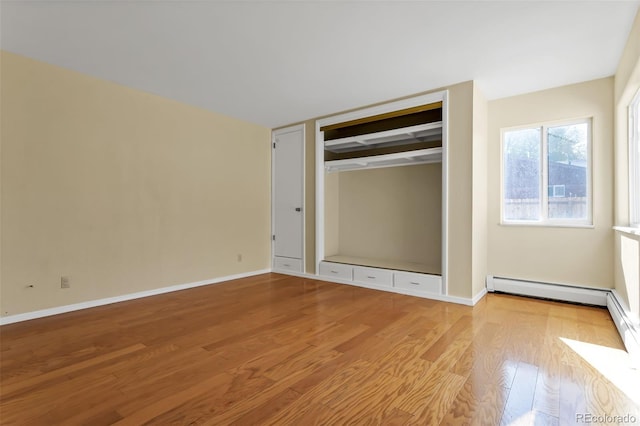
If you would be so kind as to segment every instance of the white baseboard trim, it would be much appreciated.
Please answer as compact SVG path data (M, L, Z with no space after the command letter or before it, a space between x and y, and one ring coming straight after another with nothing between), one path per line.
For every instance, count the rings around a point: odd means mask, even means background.
M272 272L277 273L316 280L361 287L376 290L396 293L406 295L429 299L453 303L471 306L475 305L486 293L486 288L472 299L446 295L441 295L433 293L413 292L409 290L386 286L379 286L346 280L327 276L281 270L273 269Z
M487 288L483 288L481 291L472 298L472 306L475 306L487 293Z
M607 298L607 307L629 354L636 368L640 368L640 325L633 321L625 304L619 295L616 290L611 290Z
M536 297L571 302L601 306L607 306L607 296L611 290L587 287L581 287L562 284L538 282L490 276L487 276L487 290L490 292L503 292L513 294Z
M0 326L64 313L106 305L141 298L198 287L208 285L220 283L227 281L258 275L271 272L271 269L263 269L261 270L253 271L206 280L195 282L164 287L145 291L83 302L19 314L2 317L0 317Z
M316 275L308 274L303 272L299 272L287 270L283 270L275 268L271 268L271 272L280 274L287 275L295 276L303 278L309 278L316 279Z
M465 298L456 296L444 295L434 295L428 294L430 295L424 297L436 300L453 303L469 306L473 306L478 302L473 300L476 298Z

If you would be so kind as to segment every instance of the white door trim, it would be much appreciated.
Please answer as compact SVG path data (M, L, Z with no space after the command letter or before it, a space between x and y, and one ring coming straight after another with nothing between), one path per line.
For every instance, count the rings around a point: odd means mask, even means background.
M448 220L449 180L448 176L449 164L448 123L448 90L441 92L442 100L442 190L442 216L441 220L442 232L441 274L442 278L442 294L448 295L448 235Z
M306 252L305 248L306 234L306 198L305 177L306 169L305 165L306 157L306 131L304 123L296 125L278 129L272 131L271 144L271 220L271 268L274 268L275 250L275 243L273 239L275 232L275 193L274 189L275 181L275 159L276 155L274 146L277 136L299 131L302 131L302 155L300 160L302 164L302 205L303 209L302 214L302 228L301 232L302 238L302 271L306 272Z

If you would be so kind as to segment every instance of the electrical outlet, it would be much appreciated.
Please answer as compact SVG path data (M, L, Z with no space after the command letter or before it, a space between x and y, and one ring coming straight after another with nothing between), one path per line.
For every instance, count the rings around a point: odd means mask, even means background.
M242 262L242 254L238 254L237 256L237 260L238 262Z
M64 289L69 288L70 288L70 284L69 277L65 276L62 276L60 280L60 288Z

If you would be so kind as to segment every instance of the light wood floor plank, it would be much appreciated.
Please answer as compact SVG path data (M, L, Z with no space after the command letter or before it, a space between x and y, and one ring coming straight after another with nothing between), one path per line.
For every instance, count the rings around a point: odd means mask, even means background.
M346 424L421 425L574 424L579 413L640 416L639 398L598 368L581 348L599 348L603 354L624 348L607 310L490 293L474 307L470 307L278 274L263 275L0 327L0 424L26 425L75 424L102 425L181 424L240 425L337 425Z

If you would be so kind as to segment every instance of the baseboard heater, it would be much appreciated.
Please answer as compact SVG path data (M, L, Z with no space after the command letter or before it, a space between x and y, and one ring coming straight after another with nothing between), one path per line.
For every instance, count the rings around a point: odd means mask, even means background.
M636 368L640 368L640 328L632 322L622 305L616 292L612 291L607 297L607 307L629 354L634 362Z
M501 292L519 295L569 302L600 306L607 306L607 296L610 292L610 290L565 285L559 284L528 281L498 277L487 276L487 290L490 292Z

